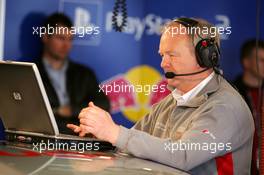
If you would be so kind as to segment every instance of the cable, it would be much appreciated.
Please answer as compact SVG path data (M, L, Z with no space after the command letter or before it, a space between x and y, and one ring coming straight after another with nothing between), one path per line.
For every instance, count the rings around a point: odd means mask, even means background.
M115 3L113 10L112 23L113 28L118 32L122 32L124 29L127 23L127 13L126 0L116 0ZM121 14L121 22L119 25L118 20L118 16L120 12Z

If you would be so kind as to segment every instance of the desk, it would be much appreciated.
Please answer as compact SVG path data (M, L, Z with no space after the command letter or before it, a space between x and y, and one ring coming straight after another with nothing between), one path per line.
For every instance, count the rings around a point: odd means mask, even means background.
M163 175L187 175L188 173L154 162L133 157L129 155L121 153L107 152L86 152L82 153L74 152L46 152L42 153L36 152L31 149L18 147L9 145L0 145L0 175L23 175L27 174L31 175L35 174L56 175L68 175L76 174L80 175L85 174L106 175L121 175L125 174L146 175L152 174Z

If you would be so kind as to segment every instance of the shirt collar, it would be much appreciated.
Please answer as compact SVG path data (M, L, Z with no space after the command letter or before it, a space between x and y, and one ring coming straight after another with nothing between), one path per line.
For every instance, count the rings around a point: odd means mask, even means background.
M53 68L50 63L46 58L44 58L42 59L44 67L49 71L58 72L65 72L68 67L68 63L69 64L67 59L65 60L63 66L59 69L57 70L53 69Z
M208 83L214 76L215 74L213 71L209 76L202 81L192 89L186 93L184 94L180 91L178 89L174 89L172 92L172 95L177 102L177 106L181 106L185 105L185 104L196 96Z

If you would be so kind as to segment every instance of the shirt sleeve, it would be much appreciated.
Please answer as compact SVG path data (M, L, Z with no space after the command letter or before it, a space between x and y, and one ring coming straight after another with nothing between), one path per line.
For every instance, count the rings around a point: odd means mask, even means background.
M125 150L137 157L153 160L167 165L187 171L215 157L220 156L237 149L246 143L251 142L254 128L250 114L244 110L235 110L231 107L223 104L224 105L217 105L202 113L194 120L189 128L185 131L183 133L181 138L177 140L173 140L172 138L168 138L164 139L152 136L148 133L133 129L128 129L121 126L120 133L116 144L115 145L122 150ZM180 148L180 146L185 144L185 147ZM242 129L240 128L248 128L248 130Z

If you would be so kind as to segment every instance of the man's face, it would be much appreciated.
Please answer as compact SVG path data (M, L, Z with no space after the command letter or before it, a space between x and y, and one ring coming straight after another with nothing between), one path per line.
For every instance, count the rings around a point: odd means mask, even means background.
M164 72L173 72L176 74L182 74L195 72L199 71L203 69L198 64L195 56L194 47L191 39L188 35L184 34L180 34L172 36L171 33L167 32L166 34L165 31L162 35L160 40L159 53L162 57L161 66L163 68ZM193 81L200 79L200 74L196 74L198 75L186 76L177 76L172 79L168 79L168 84L178 89L183 91L187 88L190 83L191 85Z
M66 33L61 32L60 34L56 34L50 35L48 37L47 33L43 38L44 47L45 51L55 59L58 60L64 60L68 55L72 47L72 45L73 35L68 32L69 33L65 32Z
M245 70L246 71L247 71L253 76L257 78L262 79L264 78L264 49L260 49L262 48L258 49L258 64L256 62L256 49L253 50L251 56L247 58L246 57L243 61L243 63ZM257 65L258 65L259 71L259 74L257 70Z

